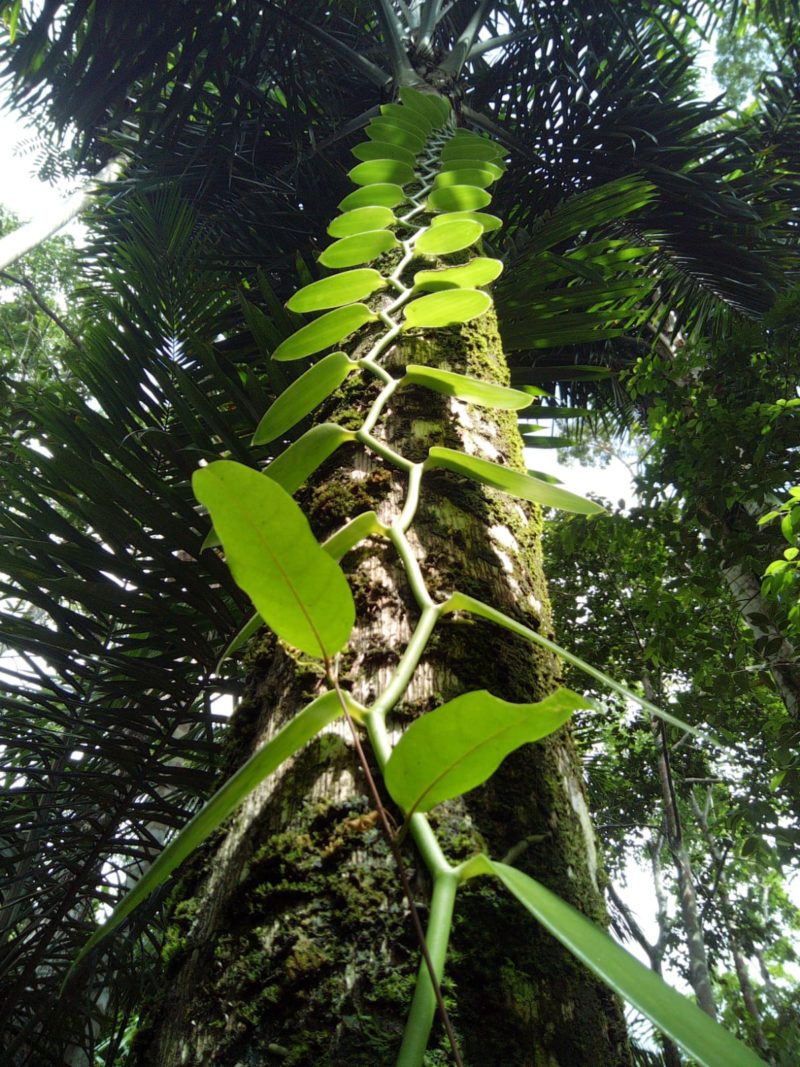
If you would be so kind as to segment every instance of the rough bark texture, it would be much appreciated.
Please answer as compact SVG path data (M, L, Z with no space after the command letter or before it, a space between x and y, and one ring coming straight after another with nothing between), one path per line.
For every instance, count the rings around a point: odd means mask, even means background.
M286 769L254 792L230 825L186 870L174 896L174 922L166 948L164 994L150 1009L136 1044L138 1065L194 1064L376 1067L394 1062L418 961L406 907L346 732L336 728L316 740ZM481 878L461 891L445 990L466 1063L473 1067L611 1067L629 1063L623 1018L617 1000L493 883ZM527 746L508 759L488 785L434 812L434 822L453 861L484 847L498 859L515 849L516 863L602 924L605 914L580 765L568 730L542 743ZM419 558L434 596L458 589L487 600L532 626L550 631L549 608L541 571L539 511L446 473L428 474L414 531ZM559 666L536 648L489 624L453 617L437 631L395 721L406 720L467 689L486 688L508 700L535 700L554 688ZM359 613L359 627L343 664L355 695L366 703L382 690L417 617L394 552L386 542L370 542L346 559ZM397 393L385 424L387 436L411 459L421 459L432 444L447 445L520 467L523 456L513 417L489 413L423 390ZM321 681L315 665L298 660L266 636L251 659L248 693L235 718L228 744L233 767L316 691ZM335 457L300 497L319 537L370 506L390 520L404 493L404 480L355 452ZM406 338L398 362L432 363L505 383L507 373L493 317L490 313L468 327L439 332L436 340ZM339 394L334 417L359 425L365 397L356 382ZM452 1062L437 1024L426 1063ZM409 848L416 892L424 910L427 880Z

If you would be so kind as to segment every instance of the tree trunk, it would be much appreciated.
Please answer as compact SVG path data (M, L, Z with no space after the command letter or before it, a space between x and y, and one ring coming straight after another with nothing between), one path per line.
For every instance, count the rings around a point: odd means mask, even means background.
M800 719L800 668L795 647L771 621L774 609L761 595L761 584L755 575L746 568L734 563L723 567L723 574L742 618L751 630L758 649L773 679L776 689L788 712L795 720Z
M725 856L719 847L709 824L708 813L710 809L711 794L709 789L705 810L701 808L693 793L690 796L693 811L710 854L717 865L716 894L721 905L724 924L728 934L728 946L733 959L743 1003L747 1012L751 1015L755 1045L768 1061L772 1062L771 1052L762 1026L761 1015L756 996L750 977L747 963L739 943L738 933L733 920L733 911L727 888L724 868Z
M394 1063L418 963L405 902L346 730L333 727L253 793L217 839L191 862L174 895L173 922L165 949L165 988L151 1007L136 1044L139 1064L266 1064L367 1067ZM478 878L459 891L451 955L443 986L465 1062L472 1067L612 1067L629 1063L624 1021L616 999L492 882ZM487 785L435 810L431 819L450 860L458 860L483 847L499 859L514 849L515 863L600 923L607 921L598 882L598 861L579 762L569 731L513 753ZM440 471L425 476L421 506L412 529L415 549L432 595L444 597L455 588L493 603L533 627L551 631L539 546L541 519L536 508ZM407 720L468 689L486 688L505 699L530 702L553 690L559 665L530 644L485 622L451 618L435 632L394 721ZM411 632L416 612L397 558L386 541L373 541L346 557L360 621L342 664L355 697L366 703L381 692ZM387 438L410 459L422 459L431 445L445 445L522 468L521 442L512 415L486 411L418 389L396 392L386 424ZM321 680L314 664L297 657L267 636L251 659L247 696L237 713L227 743L233 768L316 692ZM319 537L369 507L389 522L404 499L405 479L354 450L348 466L337 456L299 497ZM434 364L506 384L509 378L492 311L467 326L437 332L436 339L406 336L395 361ZM373 389L355 383L342 391L334 417L347 426L348 412L359 417ZM425 874L409 847L405 855L421 909L429 892ZM453 1062L437 1023L426 1064Z
M656 743L658 771L664 810L664 823L667 843L675 864L679 893L679 902L689 961L690 982L701 1008L713 1019L717 1017L710 976L690 859L683 839L680 819L671 772L664 728L660 720L653 719L652 724ZM653 702L658 698L646 674L644 680L645 695Z

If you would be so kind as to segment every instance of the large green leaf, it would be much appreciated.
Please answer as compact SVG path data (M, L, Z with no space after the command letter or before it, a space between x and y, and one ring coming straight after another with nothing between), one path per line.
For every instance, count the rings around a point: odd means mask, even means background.
M357 366L344 352L333 352L316 363L291 384L287 388L270 407L261 420L254 434L252 443L256 445L268 443L290 429L313 410L338 387Z
M297 331L279 345L272 354L273 360L286 361L298 359L321 351L337 343L363 325L378 318L364 303L357 303L330 311Z
M467 248L480 238L483 233L483 226L477 221L462 219L422 231L414 246L415 253L430 255L445 255Z
M402 106L394 105L395 110L391 110L392 105L384 105L381 109L381 115L374 121L385 121L412 134L417 138L427 139L432 131L432 125L421 114L412 112Z
M416 811L425 812L444 801L460 795L480 785L491 776L505 757L523 744L535 741L552 733L566 723L576 709L592 707L587 701L563 687L539 702L527 704L509 703L484 690L465 693L415 720L405 731L393 751L385 769L385 783L390 794L408 816Z
M497 179L497 175L490 170L476 167L469 169L465 167L457 169L440 171L434 182L434 189L443 188L456 185L470 185L485 189Z
M529 406L533 398L527 393L438 368L409 364L402 382L422 386L444 395L451 396L480 405L505 410L520 410Z
M459 128L445 146L442 152L442 159L447 160L460 157L465 158L471 154L471 158L480 159L490 159L501 158L507 154L502 147L483 137Z
M416 159L414 153L400 145L380 141L370 140L357 145L351 150L353 155L361 161L385 159L397 160L404 163L413 169Z
M350 236L367 231L384 229L392 225L397 221L393 212L390 208L382 206L365 206L349 211L333 219L328 227L327 231L330 236L338 238ZM362 188L358 193L364 193Z
M325 249L318 259L321 264L331 268L342 268L372 261L390 249L397 247L399 243L393 232L383 229L354 234L336 241Z
M431 121L420 113L411 110L397 103L381 104L380 111L382 116L404 126L412 129L427 139L433 128Z
M414 287L418 289L434 291L456 288L475 288L489 284L499 276L504 267L500 260L484 257L476 257L465 265L438 270L429 270L417 272L414 276Z
M374 119L366 128L365 132L370 139L398 144L417 155L422 151L425 142L421 133L415 133L402 127L392 120L386 119Z
M256 787L322 730L342 714L341 703L336 692L328 692L315 699L288 722L235 773L211 798L159 855L102 926L98 928L84 946L75 961L73 967L125 920L132 912L166 881L175 869L224 822Z
M459 219L469 219L480 222L483 228L486 233L498 230L502 227L503 223L499 217L484 212L476 211L463 210L461 211L455 211L435 216L431 222L432 227L437 227Z
M320 465L340 446L355 439L355 433L332 423L324 423L313 427L287 448L269 464L266 474L284 488L290 494L295 492Z
M406 195L401 186L393 183L377 183L362 187L349 194L338 205L340 210L347 212L353 209L371 206L380 206L392 208L406 201Z
M413 167L406 163L396 159L370 159L357 165L348 172L348 176L356 185L365 186L377 183L395 183L403 186L415 180L415 173Z
M308 313L342 306L365 298L387 285L379 271L369 268L360 268L339 273L312 283L300 289L291 297L286 306L294 312Z
M426 469L438 467L446 469L512 495L541 505L586 515L601 513L603 508L591 501L531 476L483 459L466 455L456 450L435 446L430 449L429 457L425 462Z
M474 170L487 172L493 175L494 180L499 180L505 172L505 165L495 161L467 158L461 156L441 161L440 169L441 173L466 170Z
M480 855L470 862L468 874L494 874L539 922L608 986L626 1000L682 1048L685 1053L704 1067L763 1067L763 1060L685 997L676 992L661 978L620 946L607 934L578 911L535 880L515 868Z
M632 703L637 704L646 711L684 732L715 744L720 748L725 748L709 731L702 731L654 704L605 673L543 635L487 604L466 594L455 592L445 603L446 612L465 611L499 625L556 655Z
M301 509L277 482L242 464L222 459L196 471L191 479L196 497L207 508L225 551L226 559L235 581L250 597L262 618L280 637L309 655L330 658L348 642L356 614L353 599L343 572L317 542Z
M451 105L445 97L431 93L425 93L408 86L401 86L399 93L402 103L409 111L420 114L431 123L434 128L440 127L449 117L451 113Z
M430 211L472 211L487 206L491 201L491 196L486 190L470 185L457 185L433 190L428 198L427 205Z
M405 316L404 329L420 327L435 328L464 323L481 315L492 305L492 299L488 294L480 290L470 289L452 289L418 298L406 305L404 310Z

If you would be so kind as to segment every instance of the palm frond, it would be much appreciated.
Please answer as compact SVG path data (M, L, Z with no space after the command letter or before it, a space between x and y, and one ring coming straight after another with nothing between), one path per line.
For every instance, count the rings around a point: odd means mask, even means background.
M214 695L229 684L212 676L219 652L241 625L246 603L219 558L200 549L208 528L190 492L189 477L201 457L223 449L248 461L247 440L270 395L253 370L232 363L218 351L220 336L242 328L238 293L218 273L205 267L204 233L189 208L172 195L131 204L127 222L114 221L115 245L99 238L90 257L91 290L84 295L88 319L80 350L69 356L83 386L15 383L11 416L2 428L4 510L0 518L0 612L3 642L0 742L6 802L0 815L0 890L4 903L0 949L1 1012L10 1056L15 1048L55 1063L56 1050L72 1041L92 1046L92 998L120 967L131 947L122 941L95 968L95 986L60 1014L54 1008L63 973L100 914L151 861L170 829L181 825L212 784L216 760Z

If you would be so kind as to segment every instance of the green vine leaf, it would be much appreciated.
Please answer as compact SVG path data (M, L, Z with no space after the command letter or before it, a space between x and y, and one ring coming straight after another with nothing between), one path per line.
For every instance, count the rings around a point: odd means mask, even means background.
M272 354L272 359L278 361L290 361L317 353L339 342L366 323L376 321L377 317L364 303L357 303L330 311L297 331L279 345Z
M457 185L468 185L486 188L498 179L489 169L478 168L474 169L465 169L443 170L437 175L432 188L437 189Z
M396 103L380 105L381 116L414 131L427 140L433 129L433 124L421 114Z
M480 222L483 228L486 233L495 231L500 229L503 225L502 220L498 217L484 212L463 210L465 211L455 211L435 216L430 223L433 228L461 219L469 219L475 221Z
M402 382L422 386L443 395L450 396L483 406L504 410L521 410L528 407L532 401L532 397L524 392L484 381L468 376L431 367L409 364Z
M313 427L299 438L270 463L266 471L268 477L278 483L288 493L293 494L321 464L343 444L357 439L355 433L332 423L324 423Z
M356 158L362 161L385 159L395 160L404 163L413 169L416 159L414 153L403 147L389 142L370 140L356 145L351 151Z
M379 520L376 512L371 510L359 515L333 534L324 542L322 547L337 561L365 538L371 535L386 535L388 530Z
M385 783L390 794L409 817L415 811L426 812L443 801L459 796L483 783L492 775L505 757L523 744L541 739L563 726L577 709L592 707L587 701L575 693L562 688L539 702L527 704L508 703L486 691L468 692L418 718L405 731L393 751L385 769Z
M594 502L531 476L493 462L464 454L456 450L440 447L431 447L429 457L425 462L426 469L443 468L509 494L541 505L586 515L602 513L604 509Z
M497 877L517 900L556 938L607 985L625 999L681 1047L686 1054L704 1067L719 1067L722 1063L735 1067L764 1067L763 1060L689 1000L675 991L661 978L620 946L606 933L578 911L535 880L513 867L480 856L469 862L468 874L491 874Z
M472 211L488 205L491 201L491 195L483 189L470 185L455 185L433 190L429 196L427 202L428 209L432 211L454 211L461 210Z
M485 159L489 160L502 159L506 154L505 150L493 142L467 131L457 130L452 138L445 146L442 152L442 159L446 161L457 158L471 158L479 160Z
M398 247L399 243L393 232L383 229L354 234L336 241L325 249L318 259L321 264L330 268L343 268L375 260L380 255L393 248Z
M403 105L412 112L420 114L430 122L433 128L438 128L449 118L451 111L451 106L448 100L442 96L421 92L409 86L400 86L399 95Z
M397 159L370 159L357 165L348 172L348 176L355 185L365 186L376 183L393 183L404 185L414 181L415 173L413 167Z
M371 268L360 268L339 273L312 283L298 290L285 305L293 312L308 313L338 307L364 299L387 284L379 272Z
M265 624L258 612L254 612L248 619L226 647L220 656L215 667L215 673L219 674L222 664L231 656L245 645Z
M414 251L419 254L432 255L445 255L464 249L475 243L483 235L483 226L474 220L462 219L422 231L415 244Z
M391 208L405 202L406 196L401 186L391 183L377 183L354 190L337 205L341 211L348 212L353 209L374 206L381 206Z
M347 644L355 619L354 601L344 573L317 542L301 509L276 481L242 464L222 459L196 471L191 481L197 499L207 508L222 543L233 578L250 597L258 613L280 638L309 655L328 659Z
M374 120L366 127L365 132L368 137L373 140L384 141L400 145L410 151L416 156L420 154L425 144L425 136L420 132L415 132L398 124L393 120L380 118Z
M477 288L489 284L499 276L503 269L502 261L493 258L477 257L465 265L437 270L418 271L414 276L414 289L437 291L458 288Z
M104 924L96 930L86 943L72 965L71 972L88 953L114 930L167 879L193 851L209 837L257 786L327 726L342 714L341 703L336 692L328 692L315 699L288 722L233 775L225 783L157 857L133 888L121 901ZM354 703L352 710L358 710Z
M700 730L645 699L613 678L538 632L526 626L490 605L461 592L454 592L442 608L445 614L463 611L495 623L556 655L632 703L637 704L651 715L658 717L681 731L713 744L722 750L727 747L710 732Z
M506 169L505 164L497 161L473 159L460 156L441 162L441 174L455 171L470 170L485 171L490 173L494 176L494 180L499 180L504 174Z
M372 230L384 229L396 223L397 219L390 208L382 206L366 206L349 211L335 218L328 227L327 231L330 236L338 238L350 236Z
M342 352L333 352L316 363L297 379L274 401L261 420L252 439L252 444L257 445L269 443L290 429L317 407L323 400L330 396L358 366Z
M470 289L452 289L418 298L405 306L403 328L435 328L464 323L481 315L492 305L492 299L488 294L480 290Z

